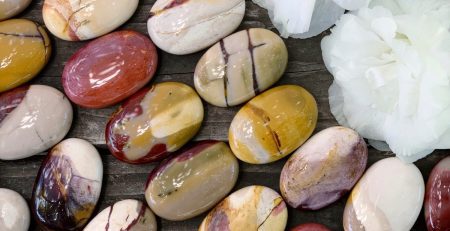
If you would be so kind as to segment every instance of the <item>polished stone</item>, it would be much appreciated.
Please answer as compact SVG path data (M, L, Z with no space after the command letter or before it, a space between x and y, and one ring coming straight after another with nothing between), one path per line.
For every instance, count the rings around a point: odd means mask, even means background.
M3 20L10 18L17 15L18 14L24 10L31 2L31 0L1 0L0 3L0 21Z
M0 188L0 231L28 231L30 224L30 212L26 200L18 193L10 189Z
M325 226L320 224L314 223L307 223L295 227L290 230L291 231L332 231L329 229Z

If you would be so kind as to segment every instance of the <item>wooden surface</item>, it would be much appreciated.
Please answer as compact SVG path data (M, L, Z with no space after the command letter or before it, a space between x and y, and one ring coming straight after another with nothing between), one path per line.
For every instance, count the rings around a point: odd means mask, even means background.
M148 174L156 164L136 165L125 164L113 158L105 148L104 131L105 125L110 115L117 107L98 110L82 109L74 105L74 122L68 137L76 137L88 140L97 146L101 153L104 164L104 179L101 197L96 213L118 200L130 198L143 200L144 184ZM304 87L314 95L318 103L319 109L319 121L315 132L337 124L329 110L328 99L328 88L332 81L332 77L327 71L322 60L320 45L321 38L329 32L324 33L312 39L302 40L291 39L285 40L289 53L289 62L287 70L282 79L275 85L290 84L296 84ZM20 193L29 201L35 177L44 154L17 161L0 161L0 187L13 189ZM183 56L175 56L159 51L160 63L157 73L151 83L169 81L176 81L186 83L193 86L193 73L196 63L204 52ZM49 85L62 90L61 75L64 66L69 57L86 42L65 42L52 36L53 54L46 68L31 83ZM286 158L272 164L264 165L258 165L240 164L241 170L238 182L233 191L248 185L258 184L267 186L279 191L279 174ZM218 108L205 104L205 119L201 130L194 140L213 139L226 141L229 124L239 107L229 108ZM289 215L288 228L307 222L317 222L325 224L333 230L342 230L342 216L347 196L327 208L318 211L307 212L289 209ZM275 31L265 11L247 0L246 14L244 20L239 29L254 27L268 28ZM150 9L155 0L141 1L138 9L134 15L122 28L133 29L147 35L146 20ZM159 230L196 230L206 214L181 222L174 222L158 219ZM448 155L448 151L435 151L432 155L416 163L422 172L426 181L432 168L439 160ZM22 14L17 17L27 18L43 24L41 12L43 1L39 0L33 0L31 6ZM385 153L370 149L369 158L369 165L381 159L392 155L392 153ZM426 230L422 211L413 229L419 231ZM34 223L31 230L36 230Z

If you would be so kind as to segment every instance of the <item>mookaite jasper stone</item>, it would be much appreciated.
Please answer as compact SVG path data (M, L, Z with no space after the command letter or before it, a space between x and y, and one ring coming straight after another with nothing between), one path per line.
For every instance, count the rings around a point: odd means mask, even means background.
M216 206L205 218L200 226L199 231L214 231L218 230L239 231L244 230L273 231L284 231L287 222L288 214L286 206L281 196L276 192L269 188L262 186L250 186L241 189L233 193Z
M329 229L325 226L320 224L314 223L307 223L295 227L290 230L291 231L332 231Z
M0 21L3 20L10 18L18 14L24 10L31 2L31 0L1 0L0 3Z
M60 92L56 89L48 86L40 85L33 85L19 87L4 93L0 94L0 159L7 160L12 160L24 158L37 154L46 150L62 140L69 130L72 122L72 118L73 114L71 105L67 98Z
M243 19L245 11L245 0L157 0L151 9L149 18L147 23L149 35L158 47L167 52L178 55L193 53L210 46L236 29Z
M135 93L151 80L156 70L158 59L156 48L150 40L146 36L134 31L126 30L112 33L95 40L79 50L69 59L64 69L62 80L64 89L69 98L78 105L89 108L103 108L117 103Z
M45 24L50 32L61 39L71 41L86 40L98 37L114 30L127 21L133 15L137 8L139 0L91 0L83 1L61 0L45 0L42 11Z
M372 165L363 176L354 188L347 202L344 213L343 226L346 231L383 230L409 231L412 228L421 210L424 196L424 182L420 170L413 164L407 164L395 157L381 160Z
M196 90L204 100L214 105L222 107L238 105L248 100L259 93L267 89L278 80L284 72L287 65L288 57L287 49L282 39L277 35L269 30L256 28L238 32L227 37L217 43L205 53L198 63L194 75L194 81Z
M109 231L157 231L157 223L155 217L149 208L145 204L140 201L129 199L117 202L102 211L95 217L91 221L85 228L84 231L98 231L102 230Z
M280 189L284 198L289 205L295 208L311 210L315 210L320 209L338 200L346 193L351 190L362 175L366 167L368 156L368 151L365 141L354 130L343 127L333 127L323 130L312 137L295 152L286 163L281 173L280 180Z
M263 164L272 162L280 159L288 155L306 141L312 133L316 125L318 114L316 102L312 95L300 86L290 85L284 85L269 90L259 95L244 105L232 120L229 131L229 140L230 146L234 154L242 161L254 164Z
M178 150L194 136L200 128L204 113L202 103L199 97L193 89L185 84L174 82L158 83L150 88L145 88L135 94L126 101L112 116L106 127L106 142L110 151L116 158L129 163L146 163L161 159L170 153Z
M94 210L100 194L102 184L103 170L102 162L99 154L95 147L88 142L81 139L72 138L63 141L54 147L51 150L43 161L38 173L35 183L32 196L32 208L35 219L40 227L46 230L79 230L86 224Z
M44 28L38 24L32 21L24 19L12 19L0 22L0 86L0 93L18 86L28 81L37 75L47 63L51 53L51 43Z
M430 174L426 187L426 192L424 208L428 231L446 231L450 230L450 156L448 156L442 160L435 166Z
M26 231L29 229L30 221L30 212L26 201L21 195L14 191L4 188L0 188L0 231Z
M159 216L165 219L172 220L184 220L198 215L210 209L228 194L232 189L236 183L239 172L239 166L237 160L229 148L225 143L216 141L203 141L196 144L192 147L169 159L163 162L156 168L150 174L146 188L145 195L147 201L153 211Z

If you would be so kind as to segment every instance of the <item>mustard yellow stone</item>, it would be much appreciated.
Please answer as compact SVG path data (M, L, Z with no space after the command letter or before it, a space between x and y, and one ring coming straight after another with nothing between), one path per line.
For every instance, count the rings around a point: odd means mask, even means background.
M34 77L40 72L47 62L51 53L51 44L48 36L43 27L32 21L24 19L13 19L0 22L0 93L18 86L28 81Z
M315 128L317 122L318 112L316 101L312 95L302 87L293 85L284 85L269 90L259 95L244 105L234 118L230 126L229 133L229 140L230 146L234 154L242 161L254 164L263 164L273 162L282 158L290 154L307 140L310 136Z

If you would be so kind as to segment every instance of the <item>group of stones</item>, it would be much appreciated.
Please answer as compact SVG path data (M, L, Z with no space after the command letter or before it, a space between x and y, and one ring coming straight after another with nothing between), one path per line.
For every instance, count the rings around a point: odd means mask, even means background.
M136 31L124 30L107 34L128 20L137 8L138 0L122 1L91 0L87 1L44 0L43 17L49 32L62 39L73 41L98 38L76 52L66 64L62 78L64 90L71 101L85 108L104 108L118 103L128 98L112 116L106 128L106 140L111 153L120 160L130 163L147 163L168 157L150 173L145 192L147 203L157 215L169 220L184 220L198 215L216 206L201 223L200 230L239 230L243 227L253 230L284 230L287 222L286 203L295 208L310 210L320 209L336 201L354 187L344 213L344 229L349 230L380 229L407 230L412 227L421 209L425 191L422 175L414 165L404 163L393 157L376 162L362 177L367 161L367 148L363 139L351 129L336 126L321 131L307 141L315 128L318 115L316 102L311 94L299 86L283 85L264 92L281 77L287 65L287 49L280 37L265 29L249 29L227 36L239 26L245 11L245 0L197 1L159 0L153 5L148 22L148 32L154 43L165 52L180 55L193 53L213 45L198 62L194 75L195 89L204 100L219 107L235 106L248 101L235 116L229 129L229 145L216 141L201 141L180 150L198 131L203 119L203 104L195 91L185 84L170 82L143 87L153 78L158 62L157 51L151 40ZM33 191L31 207L40 226L53 230L100 230L156 230L156 222L152 212L144 203L133 200L120 201L102 211L87 225L100 195L103 173L103 166L97 150L87 141L72 138L60 142L69 131L72 120L72 106L63 93L49 86L35 85L18 87L38 74L48 61L51 51L51 42L44 28L36 23L25 19L12 19L0 22L0 62L0 140L0 159L20 159L42 152L53 146L40 168ZM450 157L446 157L433 169L428 182L425 199L425 212L429 230L444 230L449 227L449 210ZM239 172L238 159L253 164L264 164L279 160L294 152L280 174L280 195L272 189L262 186L250 186L239 190L226 197L235 185ZM27 230L29 223L28 206L18 193L0 188L0 211L6 211L0 218L0 230ZM26 8L30 0L0 2L0 21L9 18ZM294 230L328 230L322 225L305 223ZM18 140L28 140L24 145L10 146Z

